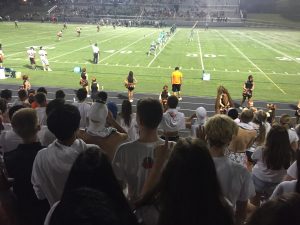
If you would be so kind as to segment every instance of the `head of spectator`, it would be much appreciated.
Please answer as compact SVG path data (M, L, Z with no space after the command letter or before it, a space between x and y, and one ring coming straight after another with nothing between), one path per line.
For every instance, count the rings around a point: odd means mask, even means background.
M156 130L162 119L163 114L163 110L161 105L159 101L155 99L147 98L138 101L137 106L137 122L139 126L141 132L141 128L143 129L152 130Z
M160 213L158 223L160 225L173 225L171 224L183 225L190 224L188 225L204 224L233 225L233 215L229 206L224 199L218 179L215 167L214 162L205 143L197 139L185 138L187 139L180 139L175 146L167 163L163 171L155 191L157 196L160 207ZM205 178L205 186L199 177Z
M197 120L199 125L202 125L206 122L207 118L207 112L205 108L203 107L198 107L196 110L196 114Z
M10 102L12 98L12 91L7 89L3 89L5 90L2 90L0 94L0 98L2 98L6 100L8 102Z
M97 133L105 129L106 121L108 114L108 109L106 104L100 103L96 103L92 105L88 113L89 122L87 130L92 133Z
M29 104L31 104L36 103L35 98L35 94L33 93L29 93L28 96L28 100Z
M169 96L167 100L167 104L168 108L172 109L176 109L176 108L178 105L178 98L174 95L170 95L172 96Z
M205 125L205 130L206 138L211 149L221 150L225 150L224 148L228 146L228 145L231 141L233 136L237 135L238 129L238 127L236 123L230 118L226 115L214 115L213 117L209 118ZM225 152L221 153L222 154Z
M65 99L65 94L63 90L57 90L55 93L55 98L58 99Z
M28 98L27 91L23 89L20 89L18 92L18 94L19 100L23 102Z
M98 100L97 101L99 102L106 103L108 96L106 92L105 91L101 91L97 94L97 98Z
M266 135L266 129L265 124L267 119L267 115L266 112L262 110L259 110L254 113L253 121L251 121L255 124L259 125L259 129L258 136L256 138L256 143L264 143Z
M24 143L30 143L35 142L37 137L36 136L37 132L41 129L39 124L36 110L28 108L24 108L19 110L13 115L11 123L14 131L17 134L23 139Z
M62 198L68 193L78 188L86 187L95 189L104 193L113 201L114 207L117 213L122 220L127 221L123 223L126 224L131 225L130 221L136 223L128 203L116 178L113 171L112 167L108 158L102 151L95 147L90 147L85 151L78 156L71 169L67 182L66 182Z
M112 114L113 117L116 121L118 113L118 108L116 104L117 103L112 102L108 102L107 105L108 109Z
M271 129L268 134L266 139L265 148L263 152L263 159L268 169L274 170L287 169L290 165L292 153L293 151L290 145L289 136L287 131L284 127L276 125L271 128Z
M124 119L124 123L129 127L131 122L132 109L132 105L130 101L126 99L127 100L123 100L121 108L121 112L120 114L123 119Z
M12 120L12 118L15 113L16 112L21 109L26 107L22 105L16 105L14 106L13 106L10 108L8 113L10 121Z
M40 92L39 92L34 96L35 100L36 104L37 102L38 107L46 107L47 103L46 95L44 93Z
M39 87L36 92L39 93L40 92L45 94L46 96L48 92L47 91L45 87Z
M76 95L76 96L79 101L80 102L86 101L85 100L87 97L87 93L88 95L86 88L81 88L77 90Z
M247 124L253 120L254 115L253 110L245 108L242 112L240 116L240 118L241 122L246 123L247 123Z
M227 114L230 118L234 120L238 118L239 114L238 115L238 110L235 108L230 108L227 113Z
M66 104L62 106L52 110L48 115L47 118L47 124L48 128L55 136L61 144L68 145L72 145L73 143L76 139L76 132L78 131L81 117L80 118L80 113L77 107L76 107L72 105Z
M281 114L280 120L280 122L279 120L281 126L285 127L287 129L291 128L291 117L287 114L283 114L282 116Z
M300 224L300 217L299 213L300 203L300 194L296 193L288 193L268 201L265 203L252 214L248 220L247 225L286 225L284 224L292 225L296 225Z
M70 225L68 224L77 225L87 224L92 225L126 225L127 223L120 218L116 211L114 201L110 199L108 195L97 190L89 188L79 188L66 193L58 204L51 216L50 221L48 225ZM135 223L131 223L134 225Z
M58 99L60 98L56 99L55 99L49 102L46 107L46 115L49 115L51 111L63 106L65 104L65 100L63 99Z
M175 67L175 71L179 70L179 67Z

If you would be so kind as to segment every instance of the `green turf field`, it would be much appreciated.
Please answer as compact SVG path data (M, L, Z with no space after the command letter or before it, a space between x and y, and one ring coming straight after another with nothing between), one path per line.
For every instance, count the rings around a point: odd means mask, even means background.
M183 95L204 96L215 96L217 86L222 84L226 87L234 98L239 99L241 95L243 83L249 74L253 74L255 82L254 100L282 101L296 103L300 97L300 32L287 30L245 29L210 29L205 32L202 28L195 30L193 42L188 41L191 29L183 28L178 28L176 32L156 56L147 56L146 53L149 49L150 43L158 38L160 30L152 28L127 28L119 27L115 30L111 27L102 27L98 34L95 25L81 25L82 29L81 37L76 37L75 28L80 25L68 25L61 41L56 41L56 33L62 28L62 24L19 23L19 29L14 29L14 23L10 23L0 23L0 38L5 56L4 65L29 75L33 86L50 86L79 88L79 75L72 72L75 66L87 67L89 78L95 76L105 90L125 90L123 82L129 70L133 71L138 81L136 92L159 93L165 83L170 85L170 75L175 66L180 66L184 76ZM28 68L29 62L26 52L27 47L45 45L52 72L45 72L41 70L33 71ZM101 52L99 65L91 64L92 52L90 42L97 42ZM211 74L211 81L202 81L202 69ZM22 83L17 79L0 80L1 83ZM38 55L37 58L37 65L41 65Z

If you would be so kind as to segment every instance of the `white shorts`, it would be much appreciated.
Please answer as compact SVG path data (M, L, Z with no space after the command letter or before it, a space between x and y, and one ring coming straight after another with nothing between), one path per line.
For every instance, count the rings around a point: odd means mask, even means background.
M48 59L46 58L42 58L44 59L41 59L43 65L44 65L48 66L49 64Z

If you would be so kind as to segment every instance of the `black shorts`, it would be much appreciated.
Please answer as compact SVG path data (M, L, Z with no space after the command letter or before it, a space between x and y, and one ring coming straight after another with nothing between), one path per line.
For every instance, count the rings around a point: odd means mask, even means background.
M181 89L181 84L172 84L172 91L175 92L179 92Z
M133 91L135 87L133 86L128 86L128 88L126 88L130 91Z
M30 61L31 65L36 64L35 61L35 59L34 58L30 58Z

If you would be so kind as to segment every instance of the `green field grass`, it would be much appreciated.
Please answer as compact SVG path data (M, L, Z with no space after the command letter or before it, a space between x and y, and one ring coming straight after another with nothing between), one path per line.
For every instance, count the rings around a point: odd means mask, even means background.
M157 56L147 56L146 54L152 41L157 39L160 30L152 28L127 28L119 27L115 30L110 27L102 27L98 34L95 25L80 25L82 29L82 37L76 37L75 29L78 25L68 25L68 29L64 33L61 41L56 41L56 33L62 28L62 24L19 23L19 29L15 29L13 23L0 23L0 38L5 56L4 65L28 75L33 86L47 86L75 88L79 88L79 75L72 72L75 66L86 67L90 78L95 77L104 86L105 90L124 90L123 82L129 70L133 71L138 81L136 91L144 93L159 93L165 83L170 85L170 75L175 66L180 66L184 76L183 94L195 96L215 96L218 85L223 85L228 88L233 98L240 99L243 83L249 74L253 74L256 85L254 95L254 99L289 102L295 103L300 97L300 32L287 30L243 29L210 29L206 32L202 29L196 29L193 42L187 42L191 29L185 28L178 28L176 33L170 39ZM49 61L53 72L45 72L41 70L34 71L28 68L29 62L26 52L28 46L42 46L47 48ZM93 43L97 42L101 52L99 65L91 64L92 52L90 41ZM211 81L202 81L202 69L211 74ZM20 79L6 79L0 81L2 83L21 84ZM37 58L37 65L41 65L40 60Z

